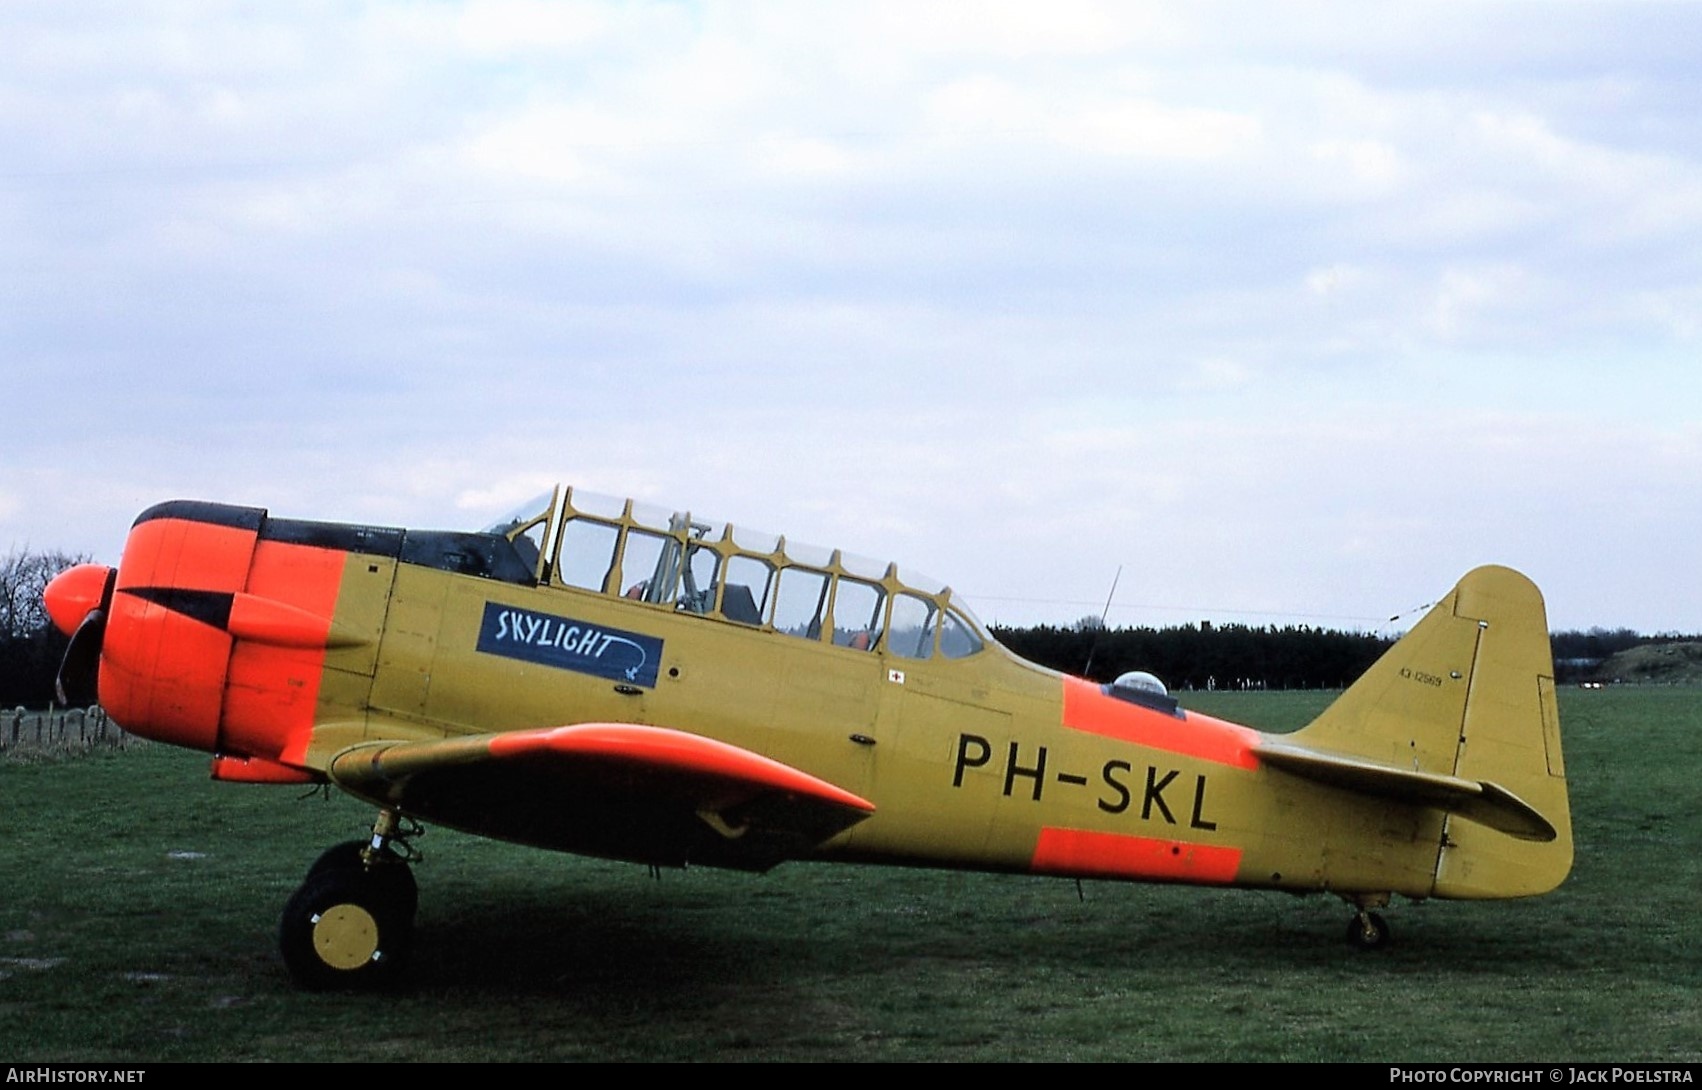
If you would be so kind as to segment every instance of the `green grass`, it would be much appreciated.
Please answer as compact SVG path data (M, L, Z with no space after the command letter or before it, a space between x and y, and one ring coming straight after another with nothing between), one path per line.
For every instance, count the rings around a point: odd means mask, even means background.
M291 989L274 949L278 910L320 848L362 834L370 814L351 800L208 782L204 757L158 746L0 766L0 816L9 832L0 881L0 1060L148 1061L222 1059L1186 1059L1439 1061L1702 1060L1702 950L1694 931L1702 842L1702 689L1565 692L1561 702L1578 848L1574 874L1556 894L1522 903L1398 903L1388 914L1397 945L1368 955L1341 941L1348 910L1334 899L1134 885L1066 881L876 868L787 865L764 877L696 869L651 880L643 868L530 851L435 829L425 838L415 964L406 990L384 995L304 994ZM1271 729L1297 726L1327 700L1320 694L1191 694L1188 706Z

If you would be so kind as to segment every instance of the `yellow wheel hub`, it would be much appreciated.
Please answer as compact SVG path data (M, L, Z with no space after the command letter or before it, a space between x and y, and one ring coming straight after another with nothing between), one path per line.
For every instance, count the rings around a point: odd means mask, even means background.
M372 961L379 948L379 927L373 915L358 904L344 903L331 906L312 920L312 942L318 957L328 966L342 970L354 970Z

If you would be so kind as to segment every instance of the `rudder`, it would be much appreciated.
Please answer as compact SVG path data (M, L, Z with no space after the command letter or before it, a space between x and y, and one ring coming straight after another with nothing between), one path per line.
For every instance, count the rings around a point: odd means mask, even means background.
M1438 852L1433 895L1454 898L1503 898L1540 894L1556 887L1570 870L1573 850L1546 615L1540 592L1525 576L1508 568L1491 566L1473 570L1334 704L1291 739L1296 746L1369 760L1385 766L1479 783L1487 796L1509 794L1552 826L1555 836L1544 841L1514 836L1463 816L1469 807L1450 806Z

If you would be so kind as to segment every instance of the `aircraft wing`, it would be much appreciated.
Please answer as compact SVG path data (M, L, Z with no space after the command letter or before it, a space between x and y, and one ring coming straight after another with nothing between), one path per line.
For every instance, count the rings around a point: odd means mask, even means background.
M742 748L679 730L630 724L588 723L549 728L426 741L361 743L339 752L327 772L340 787L368 801L473 833L564 851L663 865L705 864L757 871L808 854L820 844L874 813L873 804L803 771Z
M1263 762L1303 778L1375 797L1383 797L1446 810L1522 840L1552 842L1558 834L1552 823L1517 795L1494 782L1398 768L1359 758L1333 754L1285 743L1265 742L1251 751Z

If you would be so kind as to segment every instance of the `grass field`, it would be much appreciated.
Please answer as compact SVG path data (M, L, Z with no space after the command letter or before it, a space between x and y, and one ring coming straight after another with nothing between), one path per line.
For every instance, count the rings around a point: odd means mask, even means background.
M671 1059L977 1059L1509 1061L1702 1059L1702 951L1694 906L1702 883L1702 689L1658 688L1563 693L1562 714L1578 848L1574 874L1556 894L1523 903L1398 903L1388 914L1397 944L1367 955L1342 942L1348 909L1335 899L1133 885L1068 881L869 868L787 865L764 877L696 869L651 880L643 868L540 853L434 829L425 839L415 965L408 988L390 995L309 995L292 990L275 952L274 925L284 901L320 848L362 834L370 814L351 800L208 782L205 756L152 745L76 758L0 763L0 814L8 833L0 867L0 1061ZM1193 694L1188 706L1270 729L1298 726L1328 700L1323 694Z

